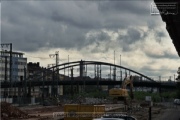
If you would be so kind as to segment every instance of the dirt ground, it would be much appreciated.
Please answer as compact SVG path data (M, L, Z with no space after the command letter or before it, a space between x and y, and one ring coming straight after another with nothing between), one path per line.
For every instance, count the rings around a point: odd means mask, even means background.
M41 106L34 106L18 107L12 105L12 104L4 102L1 102L1 110L0 108L1 114L1 120L50 120L54 117L51 116L53 116L53 112L58 112L63 111L63 107L61 106L47 106L49 107Z
M18 111L20 112L16 114L22 114L23 116L12 118L8 118L8 119L5 117L1 120L53 120L53 113L56 112L63 112L63 106L27 106L25 107L14 107L16 108L11 107L7 109L12 111L13 110ZM168 106L155 104L152 108L152 112L151 110L152 116L152 120L163 120L162 118L162 114L165 114L166 116L166 110L172 109L175 111L177 111L178 108L174 108L173 106ZM132 110L128 112L129 114L129 115L133 116L139 120L148 120L149 114L149 109L146 105L142 107L136 107L132 109ZM124 109L124 105L120 104L107 104L105 108L106 108L106 111L113 112L125 113Z

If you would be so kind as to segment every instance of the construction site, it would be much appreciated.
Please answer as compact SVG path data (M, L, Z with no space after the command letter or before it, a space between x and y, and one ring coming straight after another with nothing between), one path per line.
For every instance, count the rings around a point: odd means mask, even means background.
M159 81L151 78L133 70L114 64L96 61L80 61L70 62L56 65L46 69L41 69L31 74L27 77L25 72L23 77L20 78L21 80L14 83L5 81L1 85L2 91L0 92L4 94L4 98L1 101L1 119L4 120L105 120L109 119L132 120L163 120L161 114L167 114L168 111L179 111L179 106L173 103L174 99L176 96L176 88L179 88L179 68L177 72L178 73L177 82L171 82L171 80L162 82L159 76ZM119 71L120 75L117 77Z
M35 1L27 2L15 1L2 2L2 41L0 53L0 106L1 120L173 120L180 119L180 68L178 63L176 63L180 55L180 26L180 17L179 12L180 4L179 0L174 0L170 2L166 0L154 0L143 2L113 0L97 1L68 1L59 1L45 2ZM54 59L56 63L49 64ZM48 54L55 50L55 54ZM116 50L119 58L117 61ZM23 56L25 52L28 56ZM71 54L71 62L69 58ZM114 56L111 52L114 51Z
M5 102L1 102L1 120L92 120L96 118L100 118L104 115L110 115L116 118L124 118L124 120L125 120L129 117L132 117L127 120L148 120L149 118L149 107L148 103L144 102L137 102L133 101L133 108L130 110L126 110L124 105L120 103L116 104L111 104L107 102L100 100L100 102L95 105L88 104L82 103L84 104L70 104L62 103L58 105L48 106L41 106L39 105L35 106L17 107ZM151 114L152 120L158 120L158 117L161 116L166 109L180 109L176 106L168 104L168 106L163 105L159 104L154 104L151 110Z
M126 76L120 88L114 88L110 89L108 95L108 99L102 98L96 98L84 97L80 95L76 97L70 99L66 98L59 99L55 98L47 98L42 104L32 105L15 105L5 102L1 102L1 120L98 120L102 120L108 118L118 118L121 120L160 120L161 115L167 110L173 109L174 110L179 110L179 106L176 105L171 102L166 103L158 102L153 103L152 99L149 95L143 100L136 100L133 91L133 76ZM125 87L129 86L129 90Z

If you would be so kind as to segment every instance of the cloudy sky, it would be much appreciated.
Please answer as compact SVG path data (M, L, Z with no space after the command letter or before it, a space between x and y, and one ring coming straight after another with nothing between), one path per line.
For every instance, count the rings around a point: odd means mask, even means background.
M149 76L172 76L176 73L180 60L172 42L166 29L166 25L161 19L160 15L150 15L150 6L153 0L142 1L134 0L125 1L123 0L115 1L117 0L109 1L108 0L102 1L91 1L87 0L73 1L58 0L52 1L31 1L21 0L17 1L1 1L1 43L13 43L13 50L23 52L28 59L28 62L39 62L42 66L47 67L47 64L55 63L55 59L49 57L49 54L53 54L57 51L59 51L60 57L60 63L68 62L68 54L71 61L84 60L102 61L105 62L114 63L114 52L115 50L116 64L120 64L120 54L121 56L122 66L135 70Z

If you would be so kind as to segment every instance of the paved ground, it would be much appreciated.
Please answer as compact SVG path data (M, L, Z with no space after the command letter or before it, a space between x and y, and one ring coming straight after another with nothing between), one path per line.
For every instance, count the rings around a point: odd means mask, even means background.
M177 108L169 108L162 110L160 114L153 119L151 120L180 120L180 106L177 106Z

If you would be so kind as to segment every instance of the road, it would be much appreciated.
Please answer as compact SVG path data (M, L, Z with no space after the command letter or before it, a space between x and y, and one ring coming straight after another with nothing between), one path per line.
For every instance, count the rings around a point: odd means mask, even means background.
M151 120L180 120L180 106L177 106L177 108L168 108L161 111L161 112L162 113L155 118Z

